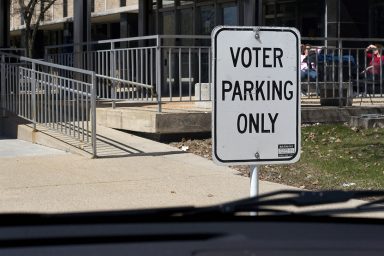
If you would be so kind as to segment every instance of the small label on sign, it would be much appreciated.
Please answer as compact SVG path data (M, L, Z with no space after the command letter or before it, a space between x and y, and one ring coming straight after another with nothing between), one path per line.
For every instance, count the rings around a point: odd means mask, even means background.
M291 156L295 154L295 145L293 144L282 144L278 145L278 157L284 157Z

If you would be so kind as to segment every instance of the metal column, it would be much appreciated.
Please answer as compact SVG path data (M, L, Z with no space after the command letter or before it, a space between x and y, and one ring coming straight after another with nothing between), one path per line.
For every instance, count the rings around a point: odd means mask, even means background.
M149 10L149 6L150 4L148 0L141 0L138 5L139 5L138 25L138 35L141 36L146 36L148 33L148 28Z
M261 0L256 1L254 0L242 0L241 3L242 1L243 13L243 25L247 26L251 26L260 25L259 22L259 3Z
M10 15L9 10L10 12L10 1L8 0L0 0L0 48L8 48L9 46L10 23Z
M91 0L75 0L74 3L74 33L73 31L74 39L74 66L78 68L83 68L82 52L84 51L83 44L91 41Z

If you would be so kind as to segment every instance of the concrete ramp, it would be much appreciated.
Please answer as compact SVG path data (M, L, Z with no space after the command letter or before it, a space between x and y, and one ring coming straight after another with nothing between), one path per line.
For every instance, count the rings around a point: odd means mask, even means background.
M114 158L140 156L150 156L185 153L172 147L149 140L110 128L99 126L97 126L97 137L96 141L97 147L97 158ZM42 126L37 126L37 131L33 131L32 126L28 125L21 125L19 128L18 137L23 140L73 153L82 155L88 157L92 157L92 149L90 145L77 140Z
M135 156L153 156L185 153L173 147L166 145L147 139L123 132L109 128L101 126L97 126L97 154L98 158L130 157Z
M151 156L173 154L179 154L184 152L169 146L130 134L98 125L96 129L97 133L96 146L98 158L114 158L121 157L144 156ZM32 124L26 122L22 119L18 117L9 115L5 118L1 118L1 129L6 137L14 138L56 149L81 155L88 157L92 157L92 149L90 143L86 143L72 137L68 136L39 124L36 127L36 131L33 130Z

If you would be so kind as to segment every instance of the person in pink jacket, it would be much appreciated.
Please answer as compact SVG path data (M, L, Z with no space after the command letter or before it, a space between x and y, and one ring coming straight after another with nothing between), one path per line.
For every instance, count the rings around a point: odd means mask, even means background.
M380 76L380 72L384 64L384 56L382 56L382 45L376 44L378 45L373 45L371 44L365 49L367 58L367 60L369 63L367 67L363 72L366 72L368 78L377 80Z

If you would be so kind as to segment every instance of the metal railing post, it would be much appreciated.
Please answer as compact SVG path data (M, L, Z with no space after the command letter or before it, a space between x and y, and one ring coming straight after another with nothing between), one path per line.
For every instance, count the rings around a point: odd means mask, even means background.
M47 47L44 47L44 59L48 61L49 61L48 56L49 56L48 49Z
M98 157L97 156L96 133L96 91L96 76L95 72L92 72L91 83L92 88L91 89L91 111L90 109L91 117L91 135L93 159L94 158Z
M338 50L339 60L339 96L339 107L342 107L343 105L343 67L342 50L342 40L340 39L338 39L338 44L339 52ZM347 102L346 103L347 105Z
M159 35L157 36L156 49L156 87L158 106L158 112L162 112L162 105L161 86L161 81L162 77L161 72L162 72L161 67L161 39Z
M36 113L36 64L34 63L32 63L32 67L31 92L31 102L32 108L31 119L33 123L33 130L36 131L36 120L37 122ZM45 95L47 95L46 93Z
M5 90L6 92L5 86L6 88L5 79L5 55L1 55L1 75L0 73L1 77L0 82L1 82L0 89L1 97L1 101L2 115L5 116L5 110L6 106L5 97Z
M379 92L381 97L382 97L383 91L383 74L382 70L383 72L383 67L382 58L380 57L380 61L379 65L380 69L379 77L380 85L380 90ZM381 57L382 55L382 48L379 49L380 52L379 53ZM375 89L373 89L373 94L375 94Z
M111 77L115 77L116 67L116 57L115 46L113 42L112 41L111 45L110 64L111 62L110 69L110 75ZM111 86L111 90L112 108L114 109L116 106L116 82L114 81L113 80Z

